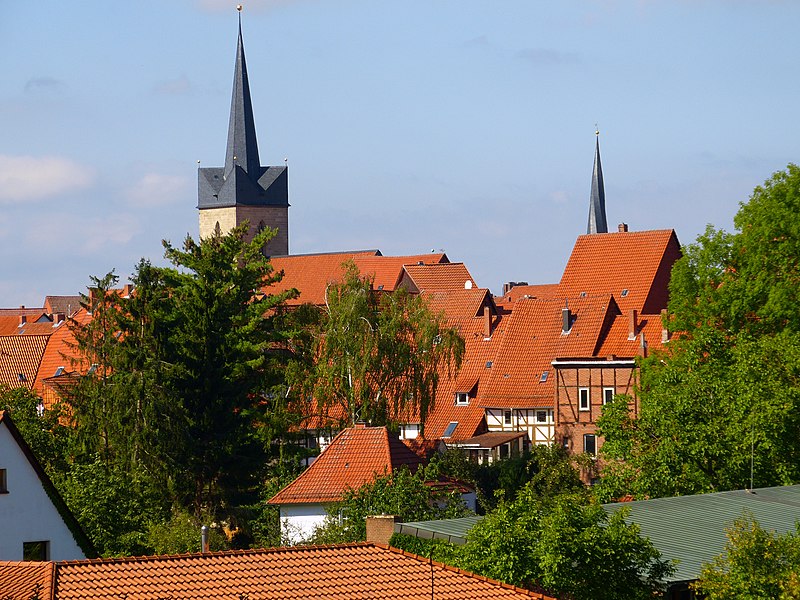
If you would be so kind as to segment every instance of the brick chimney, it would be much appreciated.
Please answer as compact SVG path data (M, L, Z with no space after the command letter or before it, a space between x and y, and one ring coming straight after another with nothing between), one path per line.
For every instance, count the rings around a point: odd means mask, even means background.
M63 322L65 318L65 314L63 313L53 313L52 317L53 319L53 327L57 327L58 326Z
M25 315L20 315L19 320L19 325L20 327L24 326L27 322L27 316Z
M388 545L390 539L394 532L394 525L402 522L400 518L392 515L375 515L366 517L366 542Z
M667 309L661 309L662 334L661 339L662 344L668 343L670 338L669 330L666 325L667 313Z
M627 232L628 232L628 224L624 223L620 223L619 225L618 223L618 232L622 233Z
M628 330L628 340L633 340L636 338L638 326L638 312L636 309L632 309L629 311Z
M487 304L484 308L484 338L490 338L492 333L492 316L490 308Z

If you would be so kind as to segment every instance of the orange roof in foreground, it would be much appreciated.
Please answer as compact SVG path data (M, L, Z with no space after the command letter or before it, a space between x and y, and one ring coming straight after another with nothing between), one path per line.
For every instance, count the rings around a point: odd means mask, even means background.
M359 488L365 483L373 480L375 476L390 472L405 465L413 472L423 463L421 458L384 427L369 427L358 426L342 430L313 463L296 479L269 500L269 504L312 504L336 502L341 499L346 490Z
M673 230L654 230L638 232L624 232L582 235L578 237L559 284L559 297L572 299L584 293L589 296L612 294L623 314L631 309L653 314L666 307L668 296L668 282L673 264L681 255L679 242Z
M396 549L370 543L330 546L313 546L170 556L125 558L55 563L20 563L0 562L0 588L5 592L13 590L12 600L28 600L38 583L40 600L151 600L155 598L174 598L182 600L228 600L245 597L249 600L318 599L342 600L391 599L423 600L431 598L432 592L438 600L496 598L501 599L532 598L551 600L548 596L507 585Z
M289 305L309 304L324 305L326 288L331 283L341 281L344 271L344 264L349 261L353 262L361 274L372 278L375 289L393 292L400 279L404 265L422 262L428 264L449 262L445 253L391 257L382 256L378 250L365 251L284 256L271 258L270 260L276 272L283 270L284 278L273 286L262 289L266 293L276 294L293 288L300 291L300 296L288 302Z

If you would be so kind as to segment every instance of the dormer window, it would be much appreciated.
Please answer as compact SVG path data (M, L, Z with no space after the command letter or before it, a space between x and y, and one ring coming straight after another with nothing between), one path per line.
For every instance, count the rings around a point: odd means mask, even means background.
M456 392L455 397L455 405L469 405L469 396L468 392Z

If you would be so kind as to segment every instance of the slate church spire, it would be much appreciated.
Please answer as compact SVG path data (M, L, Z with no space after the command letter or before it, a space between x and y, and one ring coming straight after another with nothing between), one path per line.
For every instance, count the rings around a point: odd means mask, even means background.
M286 166L260 166L253 110L243 41L241 19L241 5L239 19L238 36L225 163L224 167L198 168L198 201L200 232L201 239L209 237L218 231L224 234L247 220L249 224L249 239L265 227L275 228L278 234L264 247L265 254L271 256L288 254L288 175Z
M603 178L602 171L599 148L599 131L596 129L596 145L594 163L591 186L590 203L587 234L604 233L608 232L605 207L605 199Z

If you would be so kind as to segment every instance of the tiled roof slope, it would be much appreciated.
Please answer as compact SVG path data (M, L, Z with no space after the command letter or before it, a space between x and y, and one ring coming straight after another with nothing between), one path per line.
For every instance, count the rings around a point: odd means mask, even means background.
M45 297L44 305L44 309L48 314L61 313L70 316L81 308L81 297L77 295L73 296L54 296L50 295Z
M480 599L484 598L511 599L533 598L551 600L548 596L507 585L392 548L369 543L332 546L314 546L171 556L143 557L38 564L55 571L53 593L47 588L40 597L44 600L149 600L156 598L173 598L183 600L228 600L245 597L249 600L319 599L340 600L390 599L425 600L433 596L440 600ZM38 574L44 582L47 578L41 574L23 572L24 567L3 563L0 567L0 580L23 585L23 594ZM29 596L13 595L13 600L28 600Z
M33 389L42 395L45 406L49 408L57 398L46 392L46 379L51 381L60 367L65 367L61 377L69 378L69 373L75 371L85 373L90 366L85 361L81 361L77 350L75 337L68 323L63 323L52 334L45 350ZM91 315L83 308L73 315L72 319L79 324L87 324L91 319Z
M389 291L394 290L401 277L403 265L407 264L426 263L444 263L449 262L445 254L430 254L414 256L384 257L376 249L367 251L283 256L270 258L275 271L284 271L284 276L282 280L270 287L264 288L263 292L275 294L292 289L298 289L301 296L288 302L289 305L309 304L324 305L326 288L331 283L342 280L345 263L352 261L361 274L373 278L374 288Z
M488 289L479 288L467 289L456 289L458 290L424 292L420 295L427 301L429 309L435 314L443 313L449 322L457 323L464 319L470 319L482 315L483 306L490 306L492 313L496 313L492 297Z
M520 299L510 317L502 343L492 364L490 377L479 399L481 406L503 408L521 408L553 405L553 385L551 377L541 382L542 372L552 370L551 363L554 358L561 356L573 356L588 357L594 356L604 333L618 309L610 296L595 298L580 298L569 302L569 308L573 317L569 333L562 333L562 318L563 300Z
M27 321L23 324L19 316L9 315L0 316L0 335L38 335L51 333L54 326L53 322L43 313L40 310L37 314L26 316Z
M35 598L42 600L52 600L53 578L55 563L51 562L5 561L0 561L0 598L11 600L28 600Z
M0 383L12 388L23 387L29 389L33 387L42 358L50 336L44 335L13 335L9 336L0 336Z
M503 297L505 301L513 303L520 299L525 297L536 298L549 298L558 297L559 293L559 284L539 284L535 285L521 285L515 286L508 291Z
M673 230L654 230L638 232L624 232L584 235L578 237L560 282L559 295L563 298L579 297L583 293L589 295L612 294L625 315L629 309L635 309L643 313L656 314L666 307L668 296L668 282L673 264L681 255L679 242Z
M406 466L413 472L422 464L422 459L384 427L369 427L357 426L342 430L313 463L300 476L277 493L268 503L276 505L283 504L329 503L340 500L344 492L349 489L357 489L378 475Z
M474 288L478 286L463 263L439 263L437 264L407 264L403 266L404 273L401 280L401 284L406 284L411 292L439 291L455 291Z

